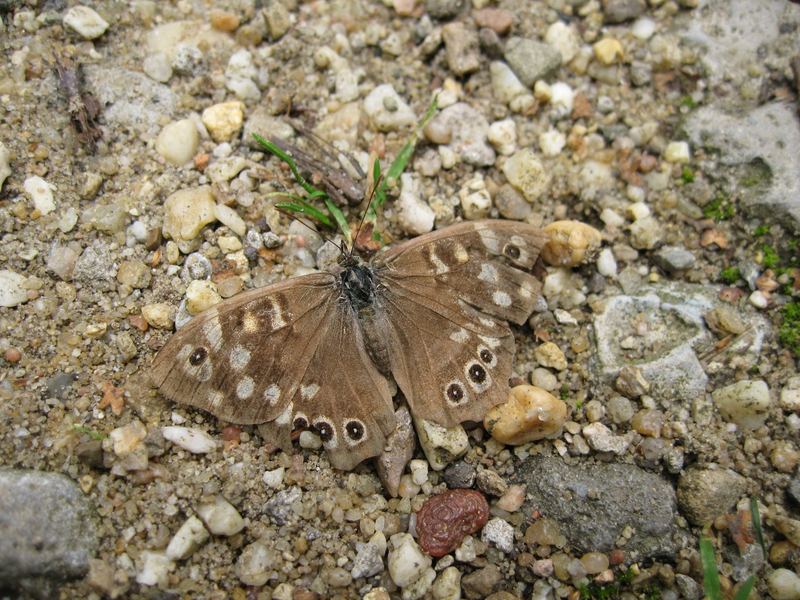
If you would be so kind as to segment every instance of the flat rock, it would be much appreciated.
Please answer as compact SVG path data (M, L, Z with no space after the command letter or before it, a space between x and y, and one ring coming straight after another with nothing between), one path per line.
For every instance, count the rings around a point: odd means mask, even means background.
M518 480L527 486L526 502L523 506L523 513L527 518L535 510L558 522L569 543L577 552L606 551L616 547L616 541L627 527L634 533L625 546L626 560L635 561L671 557L683 546L686 533L676 527L677 508L675 492L667 480L629 464L568 463L557 457L532 456L517 467Z
M609 299L604 309L595 316L595 324L599 376L610 379L616 378L622 368L628 366L637 367L650 386L649 395L664 400L687 403L704 393L708 379L694 349L711 344L717 339L706 326L703 315L720 304L717 298L718 290L706 286L672 283L639 289L637 295L620 295ZM759 315L749 312L742 315L751 332L738 338L726 351L748 356L755 364L770 325ZM635 332L633 324L638 315L648 315L641 331Z
M60 473L15 469L0 471L0 530L4 533L0 538L0 588L28 585L26 581L37 578L58 582L83 577L86 573L97 545L91 507L88 500L73 481Z
M794 107L786 103L774 102L743 113L731 114L716 105L695 110L686 121L685 128L693 145L711 148L720 151L721 164L735 167L742 180L747 180L748 184L737 186L741 193L740 206L756 215L786 223L800 233L800 153L787 151L788 148L800 148L800 124L796 116ZM781 215L788 217L781 220Z
M687 469L680 477L677 490L677 498L681 512L693 525L702 526L711 522L718 516L722 515L729 511L747 490L747 480L737 473L729 469L698 468Z

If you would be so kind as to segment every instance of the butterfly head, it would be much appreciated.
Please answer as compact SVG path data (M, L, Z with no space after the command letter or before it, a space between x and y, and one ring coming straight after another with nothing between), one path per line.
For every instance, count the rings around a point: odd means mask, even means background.
M373 270L359 259L355 257L348 257L342 264L343 269L340 276L345 295L351 304L357 311L370 305L372 302L377 287Z

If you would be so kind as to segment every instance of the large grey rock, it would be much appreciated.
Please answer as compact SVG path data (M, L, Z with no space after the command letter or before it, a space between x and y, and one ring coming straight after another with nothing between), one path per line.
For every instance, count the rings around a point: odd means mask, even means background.
M530 89L537 80L544 79L554 74L561 64L561 55L557 50L545 43L526 38L511 37L506 44L504 55L506 61L520 81Z
M97 544L90 503L75 483L62 474L28 470L0 470L0 573L0 589L22 589L39 596L51 584L82 577L86 574Z
M556 520L572 549L579 553L595 550L603 552L614 548L625 529L633 530L633 534L625 545L626 560L638 561L661 557L674 557L674 553L684 545L686 533L676 526L677 510L675 492L667 480L629 464L604 464L586 463L570 464L557 457L533 456L517 467L518 478L527 486L527 500L522 510L527 516L535 509L546 517Z
M761 106L749 112L730 114L715 106L710 106L694 111L686 121L684 127L692 143L719 151L721 164L738 168L739 187L742 207L758 215L774 220L786 216L782 221L800 232L800 152L788 150L800 148L800 126L793 105L775 102Z
M602 311L595 316L596 362L598 376L607 381L612 381L624 366L637 367L650 385L649 395L661 400L687 404L704 394L708 378L694 350L709 347L716 339L706 326L703 315L720 304L716 289L698 285L671 283L667 285L647 287L637 290L637 295L621 295L610 298ZM747 333L735 341L726 351L748 357L754 365L770 327L763 317L749 311L741 317L748 327Z

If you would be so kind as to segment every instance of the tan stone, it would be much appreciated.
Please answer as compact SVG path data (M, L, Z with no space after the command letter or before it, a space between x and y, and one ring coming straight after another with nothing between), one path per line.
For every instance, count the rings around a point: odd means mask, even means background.
M565 403L544 390L531 385L520 385L511 390L506 402L491 409L484 418L484 427L496 441L506 444L518 445L545 438L559 436L567 415L567 408Z
M593 258L599 249L602 241L602 237L599 231L587 224L578 221L564 220L551 223L544 228L544 232L548 235L549 239L542 250L542 258L551 265L562 267L575 267Z

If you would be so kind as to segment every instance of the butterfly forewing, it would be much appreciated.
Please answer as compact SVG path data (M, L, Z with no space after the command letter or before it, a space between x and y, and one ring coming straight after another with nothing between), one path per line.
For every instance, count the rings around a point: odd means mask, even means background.
M385 323L392 373L406 396L415 415L448 426L469 420L481 420L488 409L506 400L514 350L513 336L503 320L522 323L528 318L538 297L540 282L520 269L533 267L545 239L539 228L519 223L496 221L480 221L456 225L415 239L389 251L375 262L382 286L376 303Z

